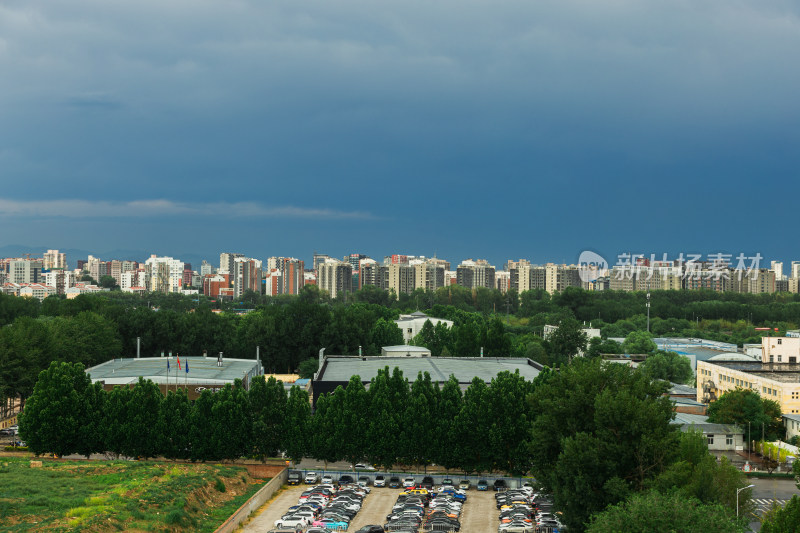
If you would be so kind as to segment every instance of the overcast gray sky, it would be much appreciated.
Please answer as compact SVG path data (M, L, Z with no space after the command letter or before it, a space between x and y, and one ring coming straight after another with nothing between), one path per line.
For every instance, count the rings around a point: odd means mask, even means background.
M800 6L799 2L719 1L336 1L13 1L0 3L0 244L26 244L100 251L123 247L176 255L191 252L212 258L221 251L240 251L254 256L365 253L379 257L390 253L438 254L454 261L469 257L572 261L587 247L611 257L620 252L758 253L783 259L800 259L795 243L800 137Z

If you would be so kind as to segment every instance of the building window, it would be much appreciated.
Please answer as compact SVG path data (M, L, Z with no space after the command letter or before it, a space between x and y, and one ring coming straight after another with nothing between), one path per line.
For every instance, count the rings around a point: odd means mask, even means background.
M782 344L782 339L777 339L777 344L780 345Z
M726 445L731 446L733 445L733 435L726 435Z
M707 434L707 444L710 445L714 445L714 436L713 434L709 434L708 436Z
M782 362L782 355L779 354L778 357L778 362Z

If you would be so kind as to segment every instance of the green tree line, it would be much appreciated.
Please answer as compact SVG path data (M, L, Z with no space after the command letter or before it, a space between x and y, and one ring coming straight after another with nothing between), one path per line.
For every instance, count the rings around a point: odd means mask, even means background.
M399 369L382 368L366 388L358 376L353 376L347 385L320 397L312 415L307 394L294 386L287 395L281 382L256 378L248 391L238 382L214 394L206 391L192 404L180 390L163 396L156 385L142 379L135 387L117 387L109 392L90 382L81 363L53 363L40 376L20 421L20 432L34 453L113 453L130 456L162 457L200 461L273 456L282 451L296 461L308 456L323 461L368 461L387 469L401 465L423 468L432 463L467 472L498 472L518 475L531 473L553 497L571 531L639 531L635 529L617 529L626 515L650 507L654 512L679 500L712 512L706 524L722 520L734 531L742 531L743 523L736 520L735 492L746 485L743 474L726 461L719 462L709 454L701 432L681 433L673 422L672 402L664 393L670 385L640 370L591 358L578 358L558 370L545 369L532 383L521 378L518 373L501 372L488 383L477 377L463 392L454 377L440 386L423 373L410 382ZM739 502L746 511L749 491L743 491Z

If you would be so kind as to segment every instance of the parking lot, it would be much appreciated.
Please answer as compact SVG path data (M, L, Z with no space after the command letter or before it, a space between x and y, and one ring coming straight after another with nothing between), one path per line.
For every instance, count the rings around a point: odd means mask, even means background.
M480 492L473 489L468 491L468 499L463 508L461 533L492 533L497 531L499 521L493 491ZM383 525L402 489L379 488L371 487L371 492L364 500L362 508L350 524L348 531L355 532L364 525L373 524ZM240 530L244 532L265 533L274 528L275 521L285 514L288 508L296 504L301 493L310 486L302 485L286 487L271 501L266 504L254 518Z

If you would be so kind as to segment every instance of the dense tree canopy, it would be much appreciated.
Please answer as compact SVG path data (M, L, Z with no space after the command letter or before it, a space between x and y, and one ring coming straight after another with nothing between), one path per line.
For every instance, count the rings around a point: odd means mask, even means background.
M713 504L705 504L677 493L669 494L662 494L656 491L634 494L629 500L612 506L594 516L587 530L588 533L706 533L710 532L721 533L744 533L747 529L745 523L736 521L735 516L722 506Z
M600 360L579 358L559 372L551 372L544 375L530 397L530 408L536 415L532 425L530 450L533 474L554 496L556 505L563 510L565 521L571 530L580 531L592 514L625 499L631 492L640 490L654 477L660 474L673 460L678 436L676 427L670 424L673 417L672 404L663 394L668 386L663 382L655 382L630 367L604 362Z
M762 430L766 441L775 440L784 436L784 429L782 423L780 406L776 401L761 397L758 393L750 389L739 388L724 393L720 398L710 404L707 411L709 422L728 424L735 424L752 433L747 440L761 440Z

